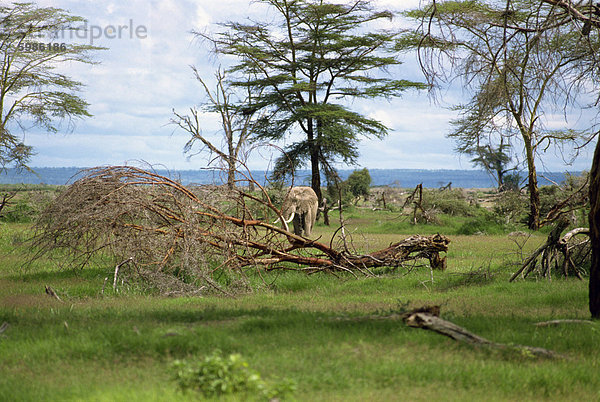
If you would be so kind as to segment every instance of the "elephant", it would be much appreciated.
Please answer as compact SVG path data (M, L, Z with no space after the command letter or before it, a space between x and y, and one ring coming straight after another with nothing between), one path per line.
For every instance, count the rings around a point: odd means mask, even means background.
M294 230L294 234L299 235L310 236L316 219L318 208L318 197L312 188L308 187L292 187L289 191L283 202L281 210L281 214L284 220L286 229L287 229L287 224L293 220Z

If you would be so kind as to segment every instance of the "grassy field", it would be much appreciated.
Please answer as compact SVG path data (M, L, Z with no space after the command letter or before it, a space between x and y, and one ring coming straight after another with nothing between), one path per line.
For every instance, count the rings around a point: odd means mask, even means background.
M412 226L396 214L357 210L346 215L356 246L364 252L379 249L410 234L446 233L451 239L447 272L431 272L426 266L411 270L380 271L380 277L363 279L337 278L323 274L308 276L293 272L265 274L272 284L268 290L231 298L212 297L168 298L138 294L101 294L105 277L110 276L115 266L95 266L78 272L60 270L42 259L27 267L26 224L0 223L0 322L11 325L0 336L0 400L88 400L97 401L198 400L198 394L180 392L173 380L172 362L177 359L199 359L220 349L224 355L239 353L268 381L287 378L298 384L290 399L308 400L600 400L600 322L536 327L535 322L567 318L587 319L587 282L574 279L532 280L507 283L521 256L545 241L545 234L534 234L520 249L514 240L523 239L506 234L484 235L458 235L466 221L451 217L441 226ZM496 342L544 347L560 353L564 358L549 360L535 358L525 353L475 348L428 331L407 327L401 320L384 318L391 312L432 303L442 305L442 317ZM326 241L334 229L318 225L314 233ZM47 296L43 289L48 284L62 297L62 302ZM249 395L234 395L229 400L245 400Z

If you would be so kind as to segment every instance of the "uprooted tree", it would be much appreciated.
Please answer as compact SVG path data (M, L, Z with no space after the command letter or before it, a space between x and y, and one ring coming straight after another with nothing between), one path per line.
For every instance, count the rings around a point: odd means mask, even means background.
M249 276L269 270L299 270L310 273L323 271L333 273L347 272L351 275L373 276L372 268L382 266L398 267L418 259L428 259L432 268L445 268L446 259L439 254L447 251L449 240L443 236L413 236L371 254L361 255L347 249L345 239L333 236L328 244L296 235L270 223L281 214L264 187L252 179L248 171L246 177L260 190L256 193L212 185L187 187L167 177L135 167L119 166L92 169L66 189L41 215L35 227L33 242L37 255L56 256L60 260L68 260L71 265L83 267L95 259L108 258L112 263L131 260L131 272L161 292L196 292L201 288L227 294L249 288Z

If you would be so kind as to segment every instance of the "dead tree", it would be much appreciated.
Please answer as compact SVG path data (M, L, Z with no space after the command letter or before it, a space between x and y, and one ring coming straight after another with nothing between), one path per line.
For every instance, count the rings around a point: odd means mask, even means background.
M585 228L577 228L570 231L561 237L562 232L567 228L570 223L569 219L561 218L556 223L549 235L545 243L533 252L525 261L520 268L511 277L509 281L512 282L521 274L526 277L537 268L539 268L540 274L544 277L551 278L552 267L554 266L555 270L560 270L565 277L571 272L578 278L582 279L578 265L574 261L573 254L577 252L578 256L577 261L580 262L586 259L589 254L589 238L574 244L570 243L574 237L581 234L589 236L589 229ZM538 257L541 262L538 264Z
M417 224L419 219L418 218L418 212L420 211L421 215L425 220L427 222L431 222L433 219L423 206L423 189L422 182L415 187L412 193L408 196L402 208L408 207L411 203L413 206L413 214L412 223Z
M438 189L441 191L447 190L451 191L452 189L452 182L449 182L447 185L443 186L442 186Z
M35 226L35 234L32 240L37 255L57 256L60 260L68 260L76 266L83 267L95 258L109 258L114 268L114 263L131 257L136 264L131 264L142 277L156 278L155 282L162 283L175 277L182 283L194 282L223 293L229 292L218 279L226 271L229 285L234 282L240 287L248 287L248 269L293 269L308 272L346 272L352 275L372 275L370 268L384 266L399 267L411 260L427 258L433 268L445 268L445 258L439 255L448 249L449 239L442 235L409 237L372 254L360 255L344 250L340 251L322 242L297 235L271 223L275 217L282 219L279 209L272 202L266 189L246 175L263 194L254 195L243 190L244 186L233 189L222 186L201 186L191 189L165 176L131 166L90 169L85 176L71 185L52 203L44 210Z

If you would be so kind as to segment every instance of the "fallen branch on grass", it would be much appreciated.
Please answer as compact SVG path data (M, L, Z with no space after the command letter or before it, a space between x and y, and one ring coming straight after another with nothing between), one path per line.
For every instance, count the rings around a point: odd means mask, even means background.
M416 312L408 313L404 315L404 321L408 326L430 330L446 336L458 341L467 343L476 346L483 346L506 350L512 350L533 355L533 356L545 358L557 358L562 356L550 350L542 348L518 345L509 345L493 342L475 334L449 321L440 318L432 313L418 311Z
M60 298L54 290L50 287L46 285L45 286L45 293L47 294L51 297L56 299L57 300L62 302L61 298Z
M546 358L559 358L563 356L553 351L547 349L536 347L517 345L510 345L494 342L473 333L449 321L440 318L440 305L427 305L406 312L402 307L400 311L393 311L389 313L347 318L343 316L336 319L343 320L359 321L370 320L401 320L408 326L430 330L453 339L457 341L462 342L475 346L483 346L497 349L510 350L537 357Z
M535 323L535 326L538 327L555 326L563 324L593 324L593 321L589 320L569 319L563 319L559 320L554 320L542 322Z
M271 223L274 217L281 218L281 213L272 201L268 191L248 175L248 180L259 190L258 194L244 191L247 186L230 189L224 186L209 186L186 187L177 181L150 171L128 166L90 169L85 176L71 185L41 213L36 225L33 245L39 256L57 256L56 250L63 250L61 261L70 260L74 266L82 268L94 258L111 258L111 265L118 261L113 273L113 289L123 265L132 262L136 273L146 281L152 281L161 293L177 293L183 288L192 294L204 286L224 294L228 294L222 283L238 288L249 287L248 269L284 270L295 269L310 272L323 271L331 273L346 272L353 275L374 276L370 269L376 267L398 267L412 260L427 259L433 269L445 269L447 259L439 254L447 251L450 240L442 235L412 236L373 253L364 255L349 251L347 246L336 250L333 237L329 244L297 235ZM223 274L228 278L224 281L218 280Z

